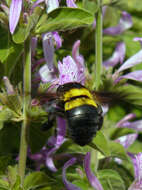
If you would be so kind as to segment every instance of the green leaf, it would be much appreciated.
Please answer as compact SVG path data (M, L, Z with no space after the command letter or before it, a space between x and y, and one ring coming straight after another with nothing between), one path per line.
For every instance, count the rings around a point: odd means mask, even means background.
M72 182L74 184L78 187L82 189L80 190L89 190L89 186L88 182L87 184L85 180L76 180Z
M96 13L98 9L97 2L90 0L84 0L83 3L83 8L92 13L93 14L95 14Z
M111 135L111 139L113 140L118 138L122 136L125 136L126 135L135 133L135 130L127 128L116 128Z
M124 160L128 160L129 159L124 148L121 144L118 143L113 141L109 141L109 148L111 152L111 156L114 157L116 157Z
M14 167L10 166L8 168L8 178L11 188L15 183L17 178L18 172L18 168L16 164Z
M14 42L20 44L18 43L23 43L28 37L29 36L32 29L34 28L38 21L40 17L42 11L43 11L40 7L36 7L34 10L33 14L29 16L28 21L28 23L26 25L18 26L12 37Z
M34 189L41 186L45 186L48 185L48 184L50 180L50 179L45 173L41 172L34 172L32 173L31 173L25 177L24 184L24 188L27 190Z
M100 149L101 154L102 153L106 156L110 156L110 153L109 142L101 131L98 131L96 137L95 136L92 142L96 145L96 146L99 151Z
M10 189L9 186L8 182L6 180L0 179L0 190L9 190Z
M45 145L47 140L49 136L51 136L52 129L47 131L47 132L40 131L42 130L40 128L41 124L42 123L31 123L29 133L29 145L31 149L31 152L34 153L35 153L41 150L41 148Z
M7 166L11 163L11 159L13 159L9 156L0 156L0 175L6 174L5 173L6 169L7 171Z
M110 169L104 169L106 170L101 170L98 172L99 176L99 180L100 180L102 185L104 189L105 190L125 190L125 185L123 180L119 174L115 171Z
M76 8L72 8L62 7L64 8L59 8L54 10L50 13L48 15L46 20L45 22L45 18L43 19L43 16L41 19L44 20L44 22L41 22L39 19L39 22L35 30L36 33L41 33L58 30L62 31L69 30L80 27L83 27L92 24L94 20L94 15L82 9Z
M125 97L124 99L125 101L131 103L129 104L133 104L137 105L142 106L142 88L132 85L123 85L117 89L118 91L119 92L127 95Z

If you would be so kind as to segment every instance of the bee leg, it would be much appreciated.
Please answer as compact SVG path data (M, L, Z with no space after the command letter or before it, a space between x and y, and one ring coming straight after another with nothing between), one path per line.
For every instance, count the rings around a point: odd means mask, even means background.
M48 114L48 121L46 121L46 122L42 124L41 129L42 131L46 131L52 128L54 124L55 118L52 114Z
M53 127L55 120L56 116L58 116L64 118L65 117L64 114L64 110L62 108L51 106L49 106L47 110L48 114L48 121L44 123L41 127L42 132L43 131L46 131Z

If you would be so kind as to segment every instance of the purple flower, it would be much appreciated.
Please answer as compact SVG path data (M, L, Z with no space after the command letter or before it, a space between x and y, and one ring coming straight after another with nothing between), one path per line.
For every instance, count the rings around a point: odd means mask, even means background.
M79 70L77 65L73 58L70 56L66 56L68 57L63 58L63 62L58 61L60 62L58 62L59 78L59 84L61 85L65 83L72 82L82 82L82 72L80 75L80 70Z
M142 188L142 153L139 153L136 155L129 154L129 155L132 160L134 168L135 175L135 179L131 186L130 186L128 190L141 190Z
M122 33L126 30L132 27L132 23L133 25L131 15L124 11L122 13L122 17L121 17L119 22L117 26L113 27L110 27L103 30L104 34L112 35L113 36L118 35Z
M90 184L91 184L92 187L98 190L103 190L103 188L96 176L91 172L90 164L90 160L91 156L90 152L88 152L85 157L84 162L84 166L86 174Z
M141 45L142 48L142 38L140 37L136 37L132 40L137 41L139 41Z
M45 34L43 34L42 37L43 46L44 56L47 64L50 71L53 71L54 69L54 63L53 65L54 61L54 49L53 40L53 36L51 32Z
M76 8L77 8L77 5L75 4L75 0L66 0L67 7Z
M10 95L15 94L15 91L12 84L10 82L7 76L4 76L3 79L6 89L8 95L9 93L9 95L12 94Z
M133 113L127 115L115 125L120 128L129 128L133 129L137 131L142 131L142 120L139 120L131 122L129 120L134 118L135 116L136 118L135 114L131 114Z
M117 45L113 54L109 59L103 62L103 64L105 68L112 67L113 67L119 63L121 63L122 65L125 56L126 46L125 48L125 43L123 42L119 42Z
M59 7L59 1L57 0L46 0L47 9L47 13L49 13L55 9Z
M55 41L56 47L56 49L59 49L62 45L62 39L59 34L59 33L55 31L53 32L52 33L53 37Z
M66 128L64 119L63 119L59 117L57 117L57 136L51 136L48 141L47 143L51 148L48 149L44 146L39 153L34 154L28 153L29 158L30 158L35 161L36 165L36 169L39 170L40 170L40 166L42 165L46 165L52 172L56 172L57 170L57 169L54 164L52 156L53 156L53 155L65 141Z
M11 4L10 5L9 20L9 26L11 34L13 34L15 30L19 20L21 11L22 9L22 0L12 0Z
M127 61L124 62L122 66L118 69L117 73L123 71L136 65L142 62L142 50L141 50L138 52L127 60Z
M120 138L116 139L116 142L120 143L123 147L127 149L129 146L133 144L136 139L138 135L139 134L128 134L130 135L121 136Z
M71 159L65 163L63 167L62 176L63 182L67 190L81 190L81 189L73 184L67 180L66 176L66 172L67 168L71 166L76 163L76 158L73 158Z

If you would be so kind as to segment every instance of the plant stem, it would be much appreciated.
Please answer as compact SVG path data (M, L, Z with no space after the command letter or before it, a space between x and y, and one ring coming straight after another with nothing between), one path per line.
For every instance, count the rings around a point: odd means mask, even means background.
M102 11L101 2L102 4L101 0L98 0L98 4L99 8L97 13L96 14L96 26L95 41L96 56L95 75L95 86L98 91L98 89L99 87L101 82L101 78L102 64Z
M19 174L21 178L22 184L23 182L25 173L26 165L27 152L28 144L28 130L29 122L27 116L27 111L30 103L31 95L30 96L31 92L31 52L30 39L27 39L24 45L24 69L23 84L24 88L23 97L23 122L21 132L20 146L19 161Z

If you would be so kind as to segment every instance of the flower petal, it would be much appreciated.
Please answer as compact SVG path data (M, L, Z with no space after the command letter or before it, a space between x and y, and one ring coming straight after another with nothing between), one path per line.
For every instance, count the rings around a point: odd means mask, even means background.
M53 33L52 31L53 37L54 39L56 44L56 48L59 49L62 45L62 39L59 34L58 32L54 31Z
M77 8L77 6L74 1L75 0L66 0L67 7L76 8Z
M59 1L57 0L46 0L47 9L47 13L49 13L55 9L59 7Z
M79 83L77 76L78 78L78 68L75 62L72 58L71 56L66 56L68 57L63 58L63 63L59 62L61 61L58 62L59 78L59 84L61 85L65 83L72 82L76 82L78 81Z
M13 34L17 25L19 20L22 7L22 0L12 0L10 7L9 18L9 26L11 34Z
M37 39L38 41L37 37L32 37L31 41L31 45L32 57L36 54L35 53L37 45Z
M130 135L121 136L120 138L116 139L116 142L119 142L124 148L128 148L131 144L133 144L136 139L138 135L139 134L128 134Z
M65 163L63 167L62 176L63 182L67 190L81 190L81 189L73 184L67 180L66 175L66 171L69 166L71 166L76 163L76 158L73 158L71 159Z
M35 2L34 3L31 8L32 12L33 10L33 9L39 5L39 4L44 2L46 0L38 0Z
M79 81L83 84L84 84L85 80L85 69L84 60L83 56L79 54L80 40L78 40L74 43L72 51L72 56L76 63L78 68L78 76L77 77Z
M90 164L90 160L91 156L90 152L88 152L85 157L84 162L84 166L87 178L88 178L89 182L93 188L97 189L98 190L103 190L103 188L96 176L91 172Z
M39 70L39 74L43 83L52 82L56 80L56 77L54 72L50 71L47 65L42 66Z
M119 77L115 80L115 84L116 83L122 79L125 79L123 78L128 79L129 79L137 81L142 82L142 70L136 70L138 71L131 72L125 75Z
M127 60L128 61L125 61L121 67L117 70L117 73L123 71L136 65L142 62L142 50L141 50L138 52Z
M125 31L126 30L130 28L131 28L132 24L133 24L132 21L131 15L124 11L122 13L122 17L121 17L118 25L114 27L110 27L103 30L104 34L113 35L111 36L115 35L118 35Z
M46 155L45 162L46 166L53 172L57 172L57 168L55 166L53 161L52 156L57 150L59 148L55 147L53 148L52 148L49 150L48 151Z
M139 153L136 155L129 154L129 155L132 160L134 168L135 174L135 180L136 180L140 183L142 183L142 153Z
M126 46L125 48L125 43L123 42L119 42L117 45L115 50L112 56L107 60L103 62L103 64L106 68L109 67L113 67L120 62L122 65L125 56Z
M142 131L142 120L136 120L138 121L130 122L125 122L119 127L124 128L129 128L133 129L137 131Z
M129 114L128 114L116 124L117 127L121 127L123 124L136 117L136 115L132 113L131 113Z
M139 41L141 45L142 48L142 37L136 37L132 40L135 41Z
M43 46L44 56L49 69L49 70L53 71L54 69L54 63L53 65L54 61L54 47L53 40L53 36L51 32L45 34L43 34L42 37Z

